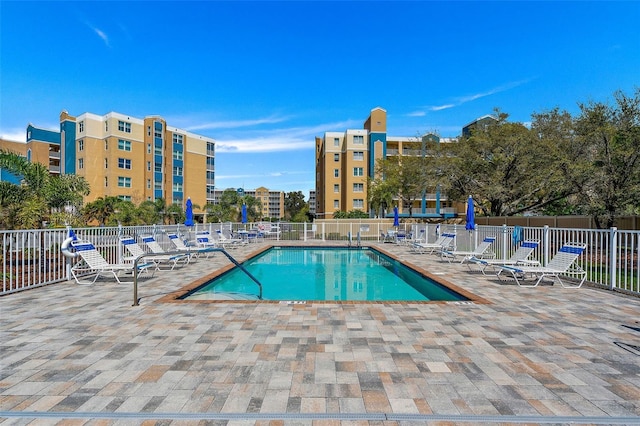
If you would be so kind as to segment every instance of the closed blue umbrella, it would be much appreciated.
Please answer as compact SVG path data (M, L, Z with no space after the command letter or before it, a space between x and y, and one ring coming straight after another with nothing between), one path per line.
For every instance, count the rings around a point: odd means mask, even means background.
M474 203L471 194L468 199L466 215L466 220L465 229L471 231L475 230L475 224Z
M394 206L394 220L393 225L394 227L398 227L399 225L399 215L397 206Z
M188 198L186 202L186 206L185 215L186 218L184 224L187 226L192 226L194 225L193 216L193 207L190 198Z
M246 204L244 204L242 205L241 214L241 220L243 224L247 223L247 208Z

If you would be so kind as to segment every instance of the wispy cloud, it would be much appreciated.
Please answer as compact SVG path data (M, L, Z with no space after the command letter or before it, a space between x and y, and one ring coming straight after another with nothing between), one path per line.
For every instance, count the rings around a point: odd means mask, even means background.
M417 111L409 113L408 112L407 116L412 117L422 117L426 115L426 112L424 111Z
M106 47L111 48L109 37L106 32L105 32L99 28L95 27L92 23L86 20L83 20L84 25L85 25L95 34L105 43Z
M327 131L342 131L355 125L356 121L343 121L345 122L328 123L305 127L296 127L280 129L262 130L255 130L248 132L244 132L242 136L230 135L222 135L216 138L216 152L237 153L259 153L306 150L315 148L315 137L320 136Z
M270 117L247 120L216 121L187 126L186 130L193 131L208 129L221 129L250 127L259 125L280 123L288 120L288 117L281 117L274 116Z
M533 79L525 79L522 80L511 82L498 86L483 92L480 92L469 95L454 98L452 102L446 104L440 105L426 106L424 110L415 111L407 114L410 117L418 117L425 116L429 112L434 112L452 108L486 97L510 90L527 83Z

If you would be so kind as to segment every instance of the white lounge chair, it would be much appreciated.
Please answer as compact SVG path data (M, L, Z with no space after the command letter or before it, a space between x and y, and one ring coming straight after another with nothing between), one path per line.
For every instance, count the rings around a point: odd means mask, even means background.
M528 258L539 245L539 240L524 240L509 259L485 259L474 257L469 258L468 261L469 268L471 269L471 263L481 265L481 272L485 275L485 270L489 267L495 268L496 266L515 265L522 265L535 266L539 265L539 262L534 260L528 260Z
M177 250L188 254L193 257L197 257L203 253L207 253L207 249L203 249L195 246L187 246L182 238L177 234L172 232L168 232L167 235L171 242Z
M395 242L394 233L389 232L385 233L384 231L380 230L380 236L381 242L385 243L390 242Z
M215 235L217 239L218 244L225 248L235 248L244 245L249 243L241 238L235 238L227 237L222 231L218 230Z
M426 253L431 254L435 252L448 249L454 245L454 241L456 237L456 233L442 233L435 242L431 243L413 243L411 246L411 251L420 254Z
M483 259L495 258L495 253L490 250L491 245L495 242L496 238L493 236L486 236L483 240L474 251L457 251L443 250L440 252L442 260L446 258L449 262L460 259L461 257L461 264L473 257Z
M130 281L120 281L119 273L124 272L133 273L134 263L110 264L107 261L91 242L79 240L69 242L71 246L82 260L73 265L70 271L77 284L93 284L100 276L107 275L112 275L118 283L125 283ZM149 272L149 268L155 266L153 263L143 263L136 265L139 273L146 272L153 276L153 272ZM84 282L80 281L79 276L89 273L95 275L93 281L89 282Z
M166 254L166 252L153 236L143 236L142 239L143 243L150 249L150 251L156 255L162 255L160 256L155 256L150 258L150 260L160 259L164 262L171 263L171 269L172 271L179 262L183 262L183 264L189 263L191 256L190 254Z
M131 255L130 257L123 258L127 262L131 262L141 256L148 254L137 242L134 237L128 236L120 237L120 242ZM171 266L172 271L180 260L185 260L186 256L184 255L162 255L160 256L150 256L144 259L147 263L154 263L156 270L159 270L161 264L167 264Z
M207 249L208 248L218 248L219 244L208 231L201 231L196 234L196 243L199 248Z
M499 270L497 274L502 280L501 272L509 272L519 286L526 287L535 287L546 277L551 277L555 279L565 288L580 288L586 279L586 271L573 263L585 252L586 244L569 243L562 246L554 257L544 266L522 266L518 265L512 266L507 265L501 266L496 266ZM581 279L578 284L567 285L561 280L560 275L576 276ZM534 284L528 285L523 284L520 282L526 280L527 277L537 278Z

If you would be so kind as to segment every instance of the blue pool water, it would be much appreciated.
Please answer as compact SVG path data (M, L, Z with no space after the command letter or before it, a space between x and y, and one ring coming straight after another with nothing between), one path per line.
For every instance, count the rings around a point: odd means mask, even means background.
M423 276L399 262L371 249L274 247L246 261L242 265L263 285L263 300L310 301L451 301L469 300L455 292ZM236 267L189 294L185 299L216 299L214 292L219 295L240 294L259 295L258 286L242 271Z

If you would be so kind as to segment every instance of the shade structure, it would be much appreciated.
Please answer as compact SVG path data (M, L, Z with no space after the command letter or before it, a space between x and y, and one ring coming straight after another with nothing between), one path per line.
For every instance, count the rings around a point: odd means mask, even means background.
M465 229L471 231L475 229L475 223L474 204L472 196L470 195L467 203L466 220Z
M395 207L394 208L394 220L393 225L394 227L398 227L399 225L399 215L397 206Z
M185 216L185 220L184 224L187 226L192 226L194 225L193 216L193 206L191 201L189 197L186 202Z
M241 214L241 222L244 223L242 224L247 223L247 208L246 204L244 204L242 205Z

